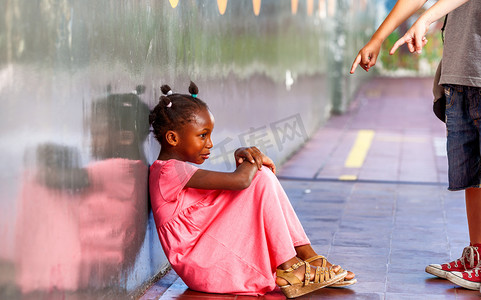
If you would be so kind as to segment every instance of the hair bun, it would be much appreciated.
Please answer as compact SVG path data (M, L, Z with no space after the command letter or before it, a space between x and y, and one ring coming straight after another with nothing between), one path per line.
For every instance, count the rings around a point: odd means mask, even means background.
M198 94L199 90L195 83L191 81L189 86L188 90L190 94L196 94L194 95Z
M162 85L161 88L162 93L165 95L169 95L169 92L172 92L172 90L169 85Z

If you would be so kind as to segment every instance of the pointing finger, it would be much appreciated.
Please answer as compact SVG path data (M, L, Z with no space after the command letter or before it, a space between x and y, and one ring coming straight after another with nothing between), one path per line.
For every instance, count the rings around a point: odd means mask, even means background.
M393 55L398 48L405 43L407 42L405 41L404 37L403 37L396 41L396 42L391 49L389 53L391 55Z
M352 75L355 71L355 70L361 61L361 54L358 54L352 65L350 72Z
M419 53L423 52L422 51L422 48L423 44L422 46L423 40L424 38L418 35L417 34L414 38L416 52Z

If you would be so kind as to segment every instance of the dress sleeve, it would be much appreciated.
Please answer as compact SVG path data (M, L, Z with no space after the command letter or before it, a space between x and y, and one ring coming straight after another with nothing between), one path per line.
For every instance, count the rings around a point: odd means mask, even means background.
M159 178L159 189L163 199L166 201L176 201L186 184L198 169L198 168L188 163L176 160L171 160L166 163L163 167L160 173Z

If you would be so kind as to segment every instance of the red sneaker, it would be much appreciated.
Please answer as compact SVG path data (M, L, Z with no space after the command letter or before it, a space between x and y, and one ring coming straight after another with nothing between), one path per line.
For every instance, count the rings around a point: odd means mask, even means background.
M475 268L467 271L461 272L449 272L446 277L449 281L467 289L476 290L480 290L481 284L481 265L478 264Z
M451 272L463 272L468 271L474 269L478 265L479 259L478 247L472 246L468 246L464 248L464 249L461 257L451 262L440 265L438 264L431 264L426 267L425 271L430 274L437 276L441 278L447 278L447 274Z

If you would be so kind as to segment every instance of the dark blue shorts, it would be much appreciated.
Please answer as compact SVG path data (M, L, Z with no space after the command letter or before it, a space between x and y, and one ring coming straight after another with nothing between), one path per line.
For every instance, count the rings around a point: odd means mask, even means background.
M449 190L460 190L472 187L481 187L481 160L480 147L481 141L480 137L481 129L481 88L456 85L445 85L446 105L447 148L449 169Z

